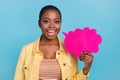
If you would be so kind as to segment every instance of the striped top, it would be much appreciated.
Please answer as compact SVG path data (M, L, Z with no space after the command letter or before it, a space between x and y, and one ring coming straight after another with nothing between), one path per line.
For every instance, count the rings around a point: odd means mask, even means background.
M43 59L40 65L39 74L39 80L62 80L61 77L61 71L58 61L57 63L57 59Z

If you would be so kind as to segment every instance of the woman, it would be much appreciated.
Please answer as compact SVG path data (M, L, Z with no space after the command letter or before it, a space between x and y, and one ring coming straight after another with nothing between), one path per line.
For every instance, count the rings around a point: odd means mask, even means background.
M56 7L52 5L47 5L41 9L39 16L39 20L38 22L40 29L41 27L42 34L39 39L23 47L23 48L20 55L16 69L14 80L87 80L88 74L89 71L93 60L93 56L88 52L83 52L81 57L79 59L75 57L69 53L67 53L65 49L64 44L61 39L57 36L60 30L62 19L60 18L62 18L60 10ZM78 60L82 60L84 63L85 64L83 70L82 68L80 72L79 73L77 69L78 67Z

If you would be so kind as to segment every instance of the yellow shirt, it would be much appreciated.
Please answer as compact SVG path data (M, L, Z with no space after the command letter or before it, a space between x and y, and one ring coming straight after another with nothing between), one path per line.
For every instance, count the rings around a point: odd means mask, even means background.
M39 39L23 47L16 67L15 77L14 75L14 80L39 80L39 66L41 65L39 65L41 62L43 58L43 56L42 52L39 51L39 43L40 37ZM56 59L57 59L61 69L62 75L62 80L87 80L88 75L84 75L82 71L82 69L79 73L78 70L78 59L65 51L64 44L60 38L58 38L59 42L59 47L60 47L58 51L56 53Z

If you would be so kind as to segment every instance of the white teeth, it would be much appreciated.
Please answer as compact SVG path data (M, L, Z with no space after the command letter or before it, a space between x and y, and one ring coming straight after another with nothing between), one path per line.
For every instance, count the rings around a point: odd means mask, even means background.
M52 33L56 31L54 30L48 30L48 32Z

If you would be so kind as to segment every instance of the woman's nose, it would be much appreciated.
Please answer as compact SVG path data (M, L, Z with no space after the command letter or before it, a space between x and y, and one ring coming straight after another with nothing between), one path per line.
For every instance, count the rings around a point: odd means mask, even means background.
M51 20L49 27L52 28L54 27L54 24Z
M53 28L55 26L52 25L49 27Z

